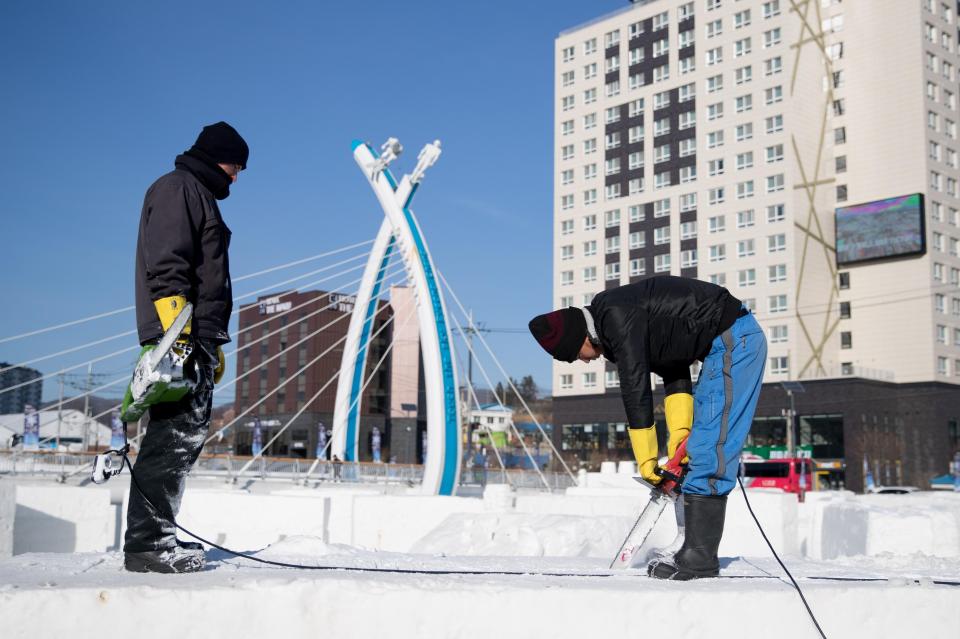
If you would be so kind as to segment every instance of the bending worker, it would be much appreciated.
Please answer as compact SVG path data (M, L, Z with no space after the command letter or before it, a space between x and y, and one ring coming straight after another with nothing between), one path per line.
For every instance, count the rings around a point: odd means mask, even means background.
M661 482L656 472L658 452L650 378L651 371L663 377L668 438L667 454L670 458L687 436L688 472L681 488L686 532L683 545L673 556L652 560L647 569L651 577L682 580L719 575L717 551L722 536L727 495L735 485L741 449L749 432L761 387L766 356L766 342L762 329L746 307L725 288L693 279L670 276L656 276L599 293L586 308L571 307L535 317L529 324L530 331L544 349L559 361L592 361L602 356L617 365L631 443L641 476L652 485ZM695 389L691 382L690 365L697 360L704 362Z

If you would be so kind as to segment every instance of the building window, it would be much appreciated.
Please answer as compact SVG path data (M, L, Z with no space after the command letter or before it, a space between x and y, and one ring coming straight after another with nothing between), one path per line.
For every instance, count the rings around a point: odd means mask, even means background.
M737 212L737 228L748 228L755 225L755 215L753 209Z
M681 223L680 228L680 239L683 240L693 239L697 237L697 222L694 221Z
M655 272L660 273L665 272L669 272L671 268L671 258L670 254L661 254L654 257Z
M583 243L583 256L588 257L595 256L597 253L597 240L592 240Z
M633 277L645 275L646 271L645 260L640 258L630 260L630 276Z
M766 177L766 192L770 193L782 191L784 188L784 175L781 174Z
M707 148L709 149L721 147L724 145L724 134L722 130L708 133L707 138Z
M574 255L574 249L573 245L565 245L561 247L561 260L568 260L573 259Z
M560 377L560 390L569 390L573 388L573 374L561 374Z
M725 192L724 187L716 187L718 188L709 189L708 194L708 201L710 205L717 205L723 203L725 200Z
M717 244L709 247L709 261L713 263L724 262L726 258L725 244Z
M618 388L620 384L619 378L617 370L609 370L605 372L605 388Z
M843 144L846 142L846 138L845 127L839 127L834 130L834 140L835 144Z
M614 209L605 212L605 226L609 228L610 227L616 227L620 225L621 217L619 209Z
M645 235L642 231L637 231L629 234L628 238L629 244L629 249L637 249L644 248L646 244L645 239Z
M695 193L682 194L679 199L680 205L680 212L688 212L696 209L697 205L697 194Z
M724 172L724 160L722 158L714 160L708 161L708 175L712 177L715 176L722 175Z
M772 253L784 251L786 250L785 234L776 234L768 237L768 253Z
M697 249L687 250L681 251L681 268L691 268L697 266Z
M734 42L734 57L740 57L750 54L752 49L751 38L747 37Z
M562 50L562 59L564 63L569 62L574 59L575 47L567 47Z
M744 123L746 124L738 125L735 129L735 133L736 141L740 142L752 139L753 135L753 123Z
M771 0L767 2L764 2L762 6L763 14L764 19L768 19L776 16L780 14L780 0Z
M561 285L565 286L573 284L573 271L561 271Z
M786 281L786 274L787 268L786 264L768 265L768 283L774 283Z
M617 281L620 279L620 262L613 262L605 265L605 280L610 281L612 280Z
M770 358L770 372L775 375L786 374L788 373L788 356L778 356Z
M784 325L775 325L770 327L770 343L783 343L788 341L788 326Z
M852 376L854 373L854 368L852 362L841 362L841 375L846 376Z
M848 349L852 348L852 333L848 331L841 331L840 335L841 339L841 349Z
M765 151L767 163L776 163L784 160L784 149L783 144L778 144L766 148Z
M756 283L756 270L752 268L738 271L738 282L739 286L744 287L754 286Z
M735 98L735 111L738 113L748 112L748 111L752 110L752 95L748 94L747 95L741 96Z
M709 282L718 286L726 286L726 280L725 273L717 273L709 275Z
M735 83L739 85L751 82L752 80L752 66L748 65L748 66L737 68L735 71Z
M769 76L780 73L782 70L782 60L780 56L777 56L764 61L764 70L765 76Z
M713 216L708 218L708 229L710 233L716 233L725 231L725 216L722 215L718 216Z
M737 199L745 199L753 197L754 193L754 184L753 180L750 180L738 183L737 184Z
M619 234L614 236L608 237L605 240L605 254L612 254L619 253L621 245L620 238Z
M772 295L767 298L767 303L768 309L771 314L776 313L787 313L787 295Z
M747 257L755 256L755 239L738 240L737 245L738 257L742 258Z
M740 153L736 155L736 162L737 170L743 170L747 169L752 168L754 164L753 157L753 151L748 152Z
M568 235L574 232L574 220L563 220L561 223L561 235Z
M850 287L850 272L838 272L838 288L842 290L849 289Z
M665 225L664 227L654 228L654 245L658 245L669 244L670 240L670 227Z
M751 25L751 13L749 9L741 11L734 14L734 25L735 29L739 29Z
M586 283L595 282L597 279L597 271L596 267L591 266L583 269L583 282Z

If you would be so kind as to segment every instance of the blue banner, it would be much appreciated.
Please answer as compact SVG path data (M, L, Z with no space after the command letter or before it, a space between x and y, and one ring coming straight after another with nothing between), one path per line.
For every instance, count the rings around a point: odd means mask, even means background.
M381 462L381 435L378 427L374 426L372 429L371 440L372 457L374 462L378 463Z
M319 422L318 427L318 431L316 451L316 458L326 458L326 451L328 436L326 428L323 422Z
M40 428L39 419L39 414L32 405L28 404L24 407L23 449L28 450L35 451L39 449L39 432Z
M259 418L254 418L252 448L252 455L257 456L261 454L263 449L263 438L261 422Z

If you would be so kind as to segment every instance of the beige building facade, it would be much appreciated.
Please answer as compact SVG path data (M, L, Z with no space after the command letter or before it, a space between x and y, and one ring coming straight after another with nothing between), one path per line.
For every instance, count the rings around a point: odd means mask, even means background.
M554 306L586 306L597 292L663 272L720 283L751 307L768 335L766 383L855 377L898 383L929 382L960 384L960 214L957 125L957 20L955 3L929 0L693 0L649 0L629 4L621 10L559 34L555 44ZM923 252L838 266L835 209L910 194L923 195ZM552 383L557 398L614 393L618 384L615 370L601 360L588 365L555 363Z

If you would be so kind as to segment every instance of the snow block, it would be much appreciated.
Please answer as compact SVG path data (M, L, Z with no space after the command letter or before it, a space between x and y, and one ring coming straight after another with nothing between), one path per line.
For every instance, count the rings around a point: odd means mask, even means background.
M765 533L779 554L799 555L797 495L759 489L751 489L747 493L750 503ZM728 497L726 516L723 536L719 550L720 556L769 556L769 550L748 510L741 490L737 487Z
M358 496L354 503L352 539L343 543L386 551L406 552L419 540L446 520L450 515L482 512L486 508L483 500L466 498L428 495L379 496Z
M97 487L75 487L56 484L35 485L17 484L13 550L14 555L30 552L102 552L112 545L115 531L115 508L111 506L109 489Z
M14 532L14 521L16 509L16 486L14 482L8 480L0 479L0 558L4 558L12 556L13 552Z
M596 557L613 559L630 524L626 518L605 516L531 515L508 513L494 514L452 514L442 524L412 546L410 552L421 554L440 554L448 556L517 556L540 557Z
M209 540L236 550L253 550L262 548L290 536L300 535L316 537L328 542L333 537L349 537L349 526L344 526L335 532L330 516L336 510L348 525L351 516L353 495L349 494L330 495L314 491L286 491L282 494L250 494L242 490L189 488L185 491L178 519L179 524Z

